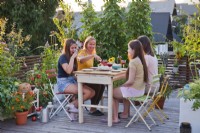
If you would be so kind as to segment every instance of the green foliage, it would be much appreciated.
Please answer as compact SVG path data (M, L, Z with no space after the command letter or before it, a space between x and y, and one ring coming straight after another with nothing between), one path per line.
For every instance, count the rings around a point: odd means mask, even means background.
M197 80L192 83L190 83L190 89L191 87L189 99L192 100L193 98L194 102L192 107L195 111L196 110L200 108L200 80Z
M16 29L16 23L12 24L12 27L10 32L5 32L7 29L6 25L8 20L6 19L2 19L1 17L0 22L1 31L3 31L0 34L0 42L8 43L7 44L7 46L11 55L15 57L17 56L24 55L25 52L29 51L29 48L27 47L24 48L24 44L30 40L31 36L30 35L26 35L24 38L22 35L23 30L21 29L20 28L18 32Z
M101 17L100 21L95 25L96 29L94 29L95 34L94 35L98 42L98 46L97 51L101 57L107 59L105 58L113 57L111 56L117 57L119 51L120 56L126 53L127 46L125 45L126 41L125 38L124 25L125 27L123 20L124 22L124 10L123 10L118 6L117 2L120 2L120 0L107 0L104 5L104 9L105 8Z
M185 45L181 43L176 41L177 40L175 40L171 42L171 44L173 47L173 51L175 55L175 57L178 61L179 60L186 54Z
M81 27L83 31L81 33L79 37L80 41L85 42L83 41L87 38L86 37L91 35L94 36L95 34L94 28L95 29L97 29L97 27L95 27L99 21L99 17L98 19L97 14L94 9L92 4L90 3L84 2L86 3L79 3L81 2L77 3L82 7L83 11L83 12L80 13L84 16L81 19L81 21L83 24Z
M57 62L59 55L60 51L54 50L54 48L52 47L43 47L45 52L41 53L42 59L42 63L41 65L37 64L35 64L33 70L28 71L26 74L26 80L31 84L36 86L36 88L40 89L40 95L39 93L40 101L40 105L44 107L45 107L50 100L51 102L53 97L49 83L48 78L46 74L46 70L53 69L57 69ZM56 83L56 78L51 78L51 83Z
M1 101L0 108L0 117L1 115L5 116L10 115L9 112L8 108L10 107L11 103L12 94L14 91L15 93L18 87L19 82L16 78L12 77L10 77L0 76L0 103Z
M158 73L162 75L166 74L165 73L166 67L165 68L164 64L162 64L158 66Z
M185 89L185 87L180 90L179 89L178 97L181 97L185 99L185 101L188 100L193 100L194 102L192 106L192 109L195 110L199 109L200 107L200 79L197 80L196 80L193 82L189 83L189 86L187 87L190 87Z
M174 30L174 34L175 32L182 40L183 36L183 31L184 27L187 22L187 20L188 16L186 15L179 16L181 15L173 17L173 22L174 20L176 22L176 26Z
M151 20L150 16L151 10L149 4L149 0L132 0L129 7L127 8L129 9L127 13L126 14L126 30L127 38L126 36L127 41L130 41L132 39L137 39L138 36L143 35L147 35L151 40L152 38L152 31Z
M73 11L72 13L71 8L68 4L64 4L63 2L60 2L59 4L62 9L63 9L64 13L64 14L63 18L58 19L57 17L53 18L53 21L56 26L58 30L58 31L55 32L55 34L57 37L59 41L63 46L64 39L71 38L76 39L76 30L73 26Z
M8 111L9 109L11 113L20 112L24 112L29 110L32 105L32 103L31 103L34 99L35 96L33 92L31 91L28 92L23 94L21 93L23 92L16 92L12 93L12 95L10 103L11 104L8 108Z
M57 0L44 0L40 1L26 0L7 0L0 4L0 16L10 19L9 20L8 26L9 24L8 30L10 30L12 26L11 25L12 23L16 23L16 29L23 29L23 34L25 35L29 34L33 36L32 37L30 41L27 45L28 45L33 49L44 44L48 38L49 36L50 31L55 29L55 27L52 21L51 17L54 15L56 7L58 6L58 4ZM38 51L32 51L37 54L41 52L42 51L36 50Z

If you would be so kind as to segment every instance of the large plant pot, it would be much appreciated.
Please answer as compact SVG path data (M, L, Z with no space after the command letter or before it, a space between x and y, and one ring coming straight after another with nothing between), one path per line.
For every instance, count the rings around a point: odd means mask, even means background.
M182 97L180 100L180 107L179 120L179 124L180 126L182 122L186 122L190 123L192 129L192 133L198 133L200 132L200 128L199 124L200 120L200 109L199 109L195 111L191 109L193 108L191 108L193 104L194 101L193 100L189 101L190 100L185 101Z
M19 125L25 125L27 123L27 119L28 111L24 112L15 112L16 120L16 124Z
M163 109L164 105L165 99L164 97L161 97L157 103L157 104L160 108L161 109ZM159 107L155 106L156 109L158 109L158 108Z

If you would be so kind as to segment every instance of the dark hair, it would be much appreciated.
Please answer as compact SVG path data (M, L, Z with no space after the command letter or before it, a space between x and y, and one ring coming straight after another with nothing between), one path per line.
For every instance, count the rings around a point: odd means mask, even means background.
M77 44L76 43L73 39L69 38L70 39L66 39L64 43L63 52L63 54L65 54L67 58L67 59L69 62L72 55L70 53L70 48L73 44ZM77 60L75 57L74 62L74 67L76 71L77 69Z
M141 36L139 36L138 39L141 43L143 47L145 53L154 57L154 54L150 40L147 36L143 35Z
M139 57L139 58L141 61L143 66L144 76L144 82L147 82L148 80L148 72L146 62L144 58L143 48L141 42L138 40L131 40L128 44L133 51L134 49L134 55L132 59L137 58L135 57ZM127 79L129 75L129 67L126 74Z

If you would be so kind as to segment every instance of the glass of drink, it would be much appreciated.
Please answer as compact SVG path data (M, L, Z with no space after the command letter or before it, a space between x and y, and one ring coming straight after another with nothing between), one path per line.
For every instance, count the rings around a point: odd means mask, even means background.
M124 68L126 63L126 60L121 60L122 68Z
M112 63L107 63L108 67L112 67Z
M109 62L105 59L103 59L102 62L103 65L106 66L107 66L107 62Z

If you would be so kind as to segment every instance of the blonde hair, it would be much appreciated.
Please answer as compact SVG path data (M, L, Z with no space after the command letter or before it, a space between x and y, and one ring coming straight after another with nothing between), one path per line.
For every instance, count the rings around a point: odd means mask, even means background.
M90 36L89 36L85 39L83 47L84 50L88 49L87 48L88 43L93 40L97 41L96 40L94 37ZM96 47L93 52L94 55L96 52ZM95 45L96 45L96 44L95 43Z

